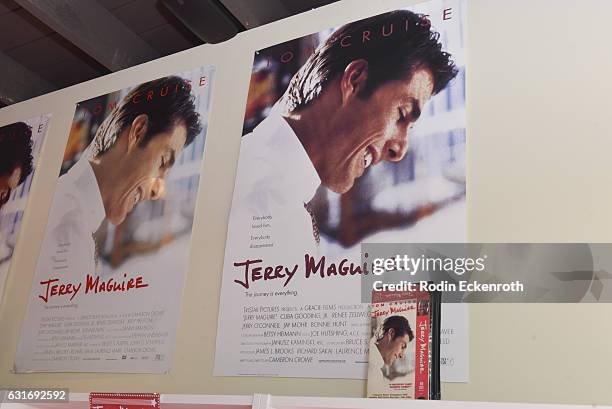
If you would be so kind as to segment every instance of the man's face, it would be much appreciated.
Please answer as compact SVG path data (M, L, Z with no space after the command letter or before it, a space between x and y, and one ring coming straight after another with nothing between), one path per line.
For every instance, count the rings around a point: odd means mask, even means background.
M10 196L12 190L18 186L22 171L21 167L16 167L11 174L5 175L0 176L0 209L7 202Z
M409 130L418 119L425 103L431 98L434 83L432 75L428 68L417 68L409 78L386 82L373 91L369 97L365 98L359 95L359 81L366 81L357 77L355 95L346 97L333 120L333 139L328 143L326 165L318 171L324 185L338 193L345 193L353 186L355 179L361 176L368 167L375 165L383 160L395 162L401 160L407 151Z
M387 333L387 336L390 336L390 340L388 344L388 347L382 357L386 365L392 365L395 361L397 359L403 358L406 349L409 342L410 342L409 335L399 336L392 338L392 334Z
M139 202L150 200L157 200L165 197L165 179L176 158L183 148L186 141L186 127L180 123L169 131L152 136L145 147L135 146L127 151L125 155L116 166L122 167L119 174L123 175L113 190L113 196L110 206L106 209L107 217L111 223L117 225L123 222L128 213L132 211Z

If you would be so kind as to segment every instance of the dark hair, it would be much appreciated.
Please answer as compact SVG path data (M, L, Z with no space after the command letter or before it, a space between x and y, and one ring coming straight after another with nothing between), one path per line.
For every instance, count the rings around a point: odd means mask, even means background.
M170 130L175 126L182 124L186 127L187 134L185 146L189 145L202 129L199 119L199 115L196 111L190 83L182 78L175 76L169 76L141 84L129 92L112 110L99 127L93 140L90 153L92 157L100 156L112 147L120 133L129 127L137 116L145 113L148 117L148 123L147 132L139 146L144 147L154 136Z
M410 75L418 68L425 67L431 71L434 81L433 94L439 93L457 74L457 69L450 58L450 54L442 51L442 46L439 40L439 33L431 30L431 23L425 16L405 10L397 10L344 25L333 33L327 40L318 47L292 79L286 92L282 99L288 112L299 110L318 98L328 83L343 73L348 64L361 58L368 62L368 81L362 95L367 97L378 87L391 80L397 80Z
M0 176L10 175L17 167L21 167L21 174L19 182L21 184L33 170L32 143L32 132L30 127L23 122L17 122L0 128Z
M395 334L394 339L398 337L404 337L407 333L410 341L414 340L414 335L412 330L407 319L403 316L397 315L387 317L383 323L383 331L382 335L384 336L391 329L393 329Z

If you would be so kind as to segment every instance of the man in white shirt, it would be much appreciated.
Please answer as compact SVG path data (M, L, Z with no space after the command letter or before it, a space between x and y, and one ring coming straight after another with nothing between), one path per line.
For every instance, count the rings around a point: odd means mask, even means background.
M32 171L33 167L31 131L30 127L23 122L19 122L0 127L0 210L9 199L11 193L17 186L21 184Z
M98 129L93 140L80 159L67 173L60 177L50 214L37 271L47 273L52 272L78 274L82 276L96 274L96 246L92 235L97 231L104 219L115 225L119 225L138 203L148 200L157 200L165 196L165 177L182 149L194 140L201 128L188 81L172 76L141 84L129 92L114 108Z
M369 347L368 382L368 393L382 393L387 390L390 379L391 368L397 359L403 359L408 345L414 339L414 335L408 321L404 316L398 315L387 317L380 327L370 340Z
M32 173L33 167L31 129L25 122L18 122L6 126L0 127L0 296L1 298L5 275L8 271L9 263L13 254L14 244L14 240L9 239L13 234L5 234L7 229L13 229L13 223L7 223L7 227L3 228L3 217L2 208L9 200L12 192L26 180L27 176Z
M304 255L317 253L318 229L308 205L320 184L337 193L346 193L367 168L383 161L396 162L401 160L407 151L409 130L418 119L425 104L434 94L442 90L456 74L457 70L449 55L441 50L439 35L431 30L430 22L423 16L402 9L342 26L318 47L292 79L285 93L266 118L249 134L244 136L241 147L226 250L226 266L243 258L262 258L269 254L275 263L303 263ZM261 218L268 222L256 223Z

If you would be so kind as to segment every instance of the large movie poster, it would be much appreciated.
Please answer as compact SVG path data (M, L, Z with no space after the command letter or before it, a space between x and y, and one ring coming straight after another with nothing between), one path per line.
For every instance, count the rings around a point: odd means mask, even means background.
M160 373L170 369L186 271L211 99L212 65L146 82L79 103L71 126L57 185L39 257L15 365L16 372L39 371L66 371Z
M48 114L0 127L0 303L3 297L5 284L13 255L17 242L32 182L51 115Z
M289 41L255 53L227 238L216 349L215 376L254 375L345 378L366 378L370 328L368 307L360 298L360 243L365 242L462 242L466 241L464 3L460 0L439 0L379 15ZM453 328L453 320L465 326L466 310L463 306L442 315L447 334L467 334L467 328ZM458 364L455 359L467 359L467 342L459 352L443 344L442 367ZM442 380L466 380L463 370ZM452 339L443 335L444 343Z

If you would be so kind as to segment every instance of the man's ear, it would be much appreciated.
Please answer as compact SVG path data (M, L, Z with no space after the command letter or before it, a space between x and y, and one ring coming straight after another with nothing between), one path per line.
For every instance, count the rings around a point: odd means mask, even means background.
M148 116L145 114L141 114L136 116L133 121L127 135L128 138L127 145L128 150L131 150L139 144L144 138L147 133L148 127Z
M14 168L10 176L9 177L9 185L17 187L16 186L18 185L21 178L22 171L22 167L20 166L16 166L18 167Z
M392 328L390 328L387 333L388 333L389 337L390 335L390 340L393 340L395 337L395 330Z
M356 96L365 88L368 77L368 62L362 58L358 60L355 60L348 64L343 73L340 82L342 101L344 103L352 97Z

